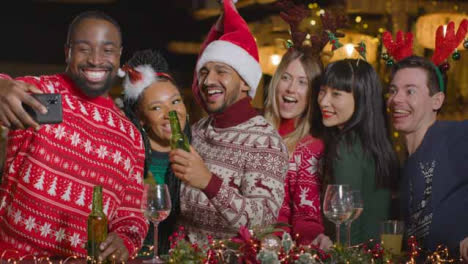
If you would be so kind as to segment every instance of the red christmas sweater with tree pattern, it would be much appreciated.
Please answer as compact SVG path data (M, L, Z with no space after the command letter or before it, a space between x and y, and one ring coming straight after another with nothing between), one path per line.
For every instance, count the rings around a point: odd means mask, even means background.
M8 250L15 250L18 256L32 255L51 256L86 256L87 228L87 218L91 210L93 185L103 185L103 206L109 222L109 232L116 232L123 240L130 254L135 254L140 247L149 227L140 209L140 204L143 190L142 177L144 162L144 149L139 132L114 104L111 98L107 97L88 98L81 92L65 74L36 77L24 77L16 79L35 85L45 93L58 93L62 94L63 114L63 123L43 126L37 131L31 128L24 130L14 130L9 133L7 155L0 192L0 254ZM0 78L10 78L2 74Z

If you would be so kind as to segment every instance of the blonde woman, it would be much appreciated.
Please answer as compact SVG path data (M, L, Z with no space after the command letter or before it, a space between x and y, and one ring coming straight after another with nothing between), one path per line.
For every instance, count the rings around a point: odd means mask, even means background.
M288 149L289 157L289 168L285 182L285 195L282 207L279 214L278 221L288 223L291 227L286 230L301 244L307 244L314 243L325 249L331 246L331 240L322 234L324 229L322 221L320 200L321 184L319 169L319 164L322 158L324 150L324 143L318 138L311 135L312 106L312 92L322 71L322 64L319 57L299 48L290 48L283 58L271 80L268 90L268 95L265 110L265 118L277 128Z

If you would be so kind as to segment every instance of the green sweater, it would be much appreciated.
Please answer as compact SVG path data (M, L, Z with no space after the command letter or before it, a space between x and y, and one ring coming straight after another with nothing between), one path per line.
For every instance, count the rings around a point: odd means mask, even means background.
M391 191L386 189L377 189L375 185L375 164L373 158L363 152L362 146L359 139L352 146L348 146L342 141L339 146L338 151L339 158L334 162L333 171L334 177L336 184L348 184L352 190L360 190L364 205L364 210L360 217L353 222L351 226L351 244L353 245L367 241L372 238L375 239L379 238L380 228L380 222L388 219L390 213ZM342 244L347 240L344 240L346 231L342 224Z
M164 184L165 182L165 176L167 173L169 166L169 157L168 153L165 153L154 151L153 150L149 166L149 170L152 174L156 183L160 184Z

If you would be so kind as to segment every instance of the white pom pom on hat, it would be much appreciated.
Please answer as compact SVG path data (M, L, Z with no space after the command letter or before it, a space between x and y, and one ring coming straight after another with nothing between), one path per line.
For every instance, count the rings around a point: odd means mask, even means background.
M117 72L117 75L121 78L125 77L126 76L126 72L120 68L119 68Z
M156 74L153 68L149 65L140 65L136 67L131 71L128 71L123 82L124 93L125 99L136 100L146 88L156 81Z

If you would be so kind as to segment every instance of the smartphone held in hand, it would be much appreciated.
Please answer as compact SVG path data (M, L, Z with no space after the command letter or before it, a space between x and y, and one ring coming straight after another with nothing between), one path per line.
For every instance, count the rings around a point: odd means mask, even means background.
M43 114L35 110L31 107L29 105L23 104L25 110L37 123L42 124L56 124L61 123L63 119L62 112L62 101L61 94L57 94L53 93L54 94L32 94L32 96L43 104L47 109L47 113Z

